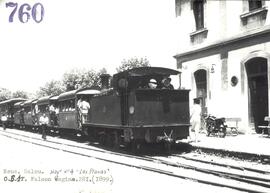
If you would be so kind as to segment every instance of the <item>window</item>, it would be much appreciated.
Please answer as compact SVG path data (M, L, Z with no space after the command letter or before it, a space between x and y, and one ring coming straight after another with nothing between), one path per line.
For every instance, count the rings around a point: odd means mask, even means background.
M249 11L252 11L259 8L262 8L262 1L260 0L248 0L249 6Z
M175 11L176 17L180 16L181 14L181 0L175 0Z
M204 28L204 1L206 0L194 0L193 5L193 10L196 26L196 30L200 30L200 29Z

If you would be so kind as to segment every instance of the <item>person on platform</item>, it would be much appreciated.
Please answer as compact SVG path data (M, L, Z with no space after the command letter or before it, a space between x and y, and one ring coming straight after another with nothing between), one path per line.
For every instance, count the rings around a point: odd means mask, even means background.
M3 113L1 117L2 125L3 129L6 130L7 120L7 116L4 112L4 115Z
M49 119L47 115L44 113L43 113L39 120L40 126L41 124L42 133L42 137L45 141L46 139L46 137L47 127L49 123Z
M201 112L200 99L196 98L194 99L193 100L193 106L191 110L191 115L190 119L191 125L190 135L193 131L194 133L194 140L195 142L199 142L198 137L199 131L201 127Z

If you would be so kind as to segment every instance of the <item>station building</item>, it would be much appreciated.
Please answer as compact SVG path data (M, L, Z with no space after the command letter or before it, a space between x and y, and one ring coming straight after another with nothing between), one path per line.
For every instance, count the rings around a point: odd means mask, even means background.
M240 0L236 1L226 0L222 1L208 0L175 0L176 24L177 36L176 40L177 46L177 52L174 56L177 62L177 67L181 74L181 87L191 89L190 98L192 105L192 99L199 97L201 101L203 112L220 117L233 118L240 118L239 126L239 130L248 133L260 132L257 126L267 124L264 120L264 116L270 116L269 112L270 64L270 16L268 12L270 5L270 1L256 0Z

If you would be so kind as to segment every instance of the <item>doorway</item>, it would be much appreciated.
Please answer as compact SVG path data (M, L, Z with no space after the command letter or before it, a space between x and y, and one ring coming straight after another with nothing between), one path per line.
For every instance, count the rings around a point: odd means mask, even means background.
M268 113L268 74L267 59L261 57L257 57L251 59L245 63L246 73L247 73L248 85L248 93L249 115L249 121L251 125L254 125L256 133L261 133L263 129L259 129L258 126L263 125L267 125L267 122L263 121L265 116L269 116Z
M202 115L208 114L207 113L206 101L207 97L207 71L203 69L201 69L194 72L195 81L196 85L196 97L200 99L200 103L202 108Z

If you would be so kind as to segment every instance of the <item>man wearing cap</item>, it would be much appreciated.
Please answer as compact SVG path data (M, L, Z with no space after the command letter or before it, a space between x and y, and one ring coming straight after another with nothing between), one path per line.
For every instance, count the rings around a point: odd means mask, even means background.
M151 89L155 89L157 86L157 81L154 79L150 79L149 84L148 82L148 87Z
M162 89L172 89L173 91L174 88L172 84L171 83L171 78L167 77L169 78L164 78L162 81L163 86Z

